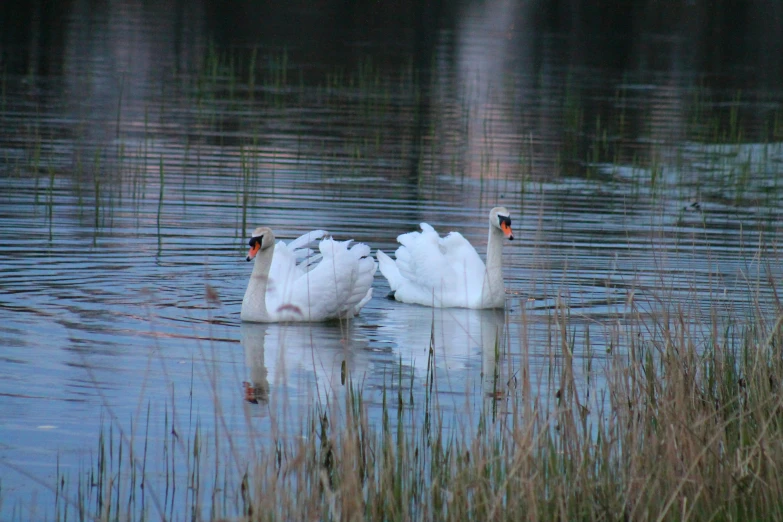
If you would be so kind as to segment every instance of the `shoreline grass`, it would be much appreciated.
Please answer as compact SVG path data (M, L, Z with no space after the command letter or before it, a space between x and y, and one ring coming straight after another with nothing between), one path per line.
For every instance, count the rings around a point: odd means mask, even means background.
M192 412L181 427L167 408L163 437L150 435L148 409L143 437L110 422L100 433L94 458L75 476L58 470L55 483L47 485L56 496L54 506L38 507L37 514L54 508L53 520L583 520L783 520L783 482L778 471L783 465L783 314L770 323L760 316L726 322L714 319L707 338L674 307L654 315L632 309L633 321L610 342L624 346L590 347L585 361L574 356L568 310L563 306L556 315L558 335L553 336L550 390L537 390L531 385L528 346L498 348L520 350L520 367L490 378L501 383L476 416L455 414L454 422L445 422L437 401L435 372L426 372L424 399L407 394L402 375L383 390L380 423L373 423L361 387L347 379L344 397L315 406L296 433L272 436L270 445L240 444L215 421L215 432L208 432ZM600 373L604 383L596 387L575 376L575 364L590 375ZM13 519L25 520L26 507L15 506Z

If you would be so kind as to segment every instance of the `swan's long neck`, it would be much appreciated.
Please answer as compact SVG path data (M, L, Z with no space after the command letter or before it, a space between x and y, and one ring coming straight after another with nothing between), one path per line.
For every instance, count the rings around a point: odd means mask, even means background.
M252 315L252 320L258 321L268 318L268 312L266 306L266 293L268 285L268 278L274 251L274 243L273 245L261 251L256 255L253 268L243 301L242 314L244 319L247 311L247 315Z
M482 299L486 302L491 303L491 306L499 308L504 306L505 296L502 269L502 245L504 237L502 231L496 227L490 225L487 247L486 270L482 292Z

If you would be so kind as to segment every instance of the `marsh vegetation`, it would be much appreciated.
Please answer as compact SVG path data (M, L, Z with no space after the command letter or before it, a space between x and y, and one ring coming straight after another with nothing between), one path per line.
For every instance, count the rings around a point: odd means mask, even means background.
M73 7L60 63L18 62L0 46L0 327L5 343L0 359L0 469L0 517L4 520L509 520L532 519L590 520L781 519L781 383L780 222L783 157L783 97L773 69L741 68L727 57L722 75L690 62L686 72L658 64L686 52L685 40L645 38L634 67L579 61L565 36L521 25L494 32L492 24L515 17L490 1L486 12L462 12L463 23L439 29L414 50L386 35L365 34L338 60L327 46L298 44L298 39L247 44L201 38L162 15L154 29L140 22L144 10L122 12L122 23ZM484 253L487 211L498 204L510 209L516 240L504 246L505 311L435 310L385 300L388 285L377 276L374 296L355 321L307 325L241 325L238 312L249 272L244 260L248 232L267 224L284 240L318 227L392 253L396 236L426 220L442 232L458 230Z

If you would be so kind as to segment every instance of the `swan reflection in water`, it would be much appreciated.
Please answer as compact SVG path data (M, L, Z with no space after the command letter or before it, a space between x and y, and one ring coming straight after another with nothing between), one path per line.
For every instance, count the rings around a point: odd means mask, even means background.
M429 349L432 340L434 365L437 371L438 387L440 392L461 394L471 391L479 380L483 381L483 389L488 393L494 393L495 387L493 382L497 363L501 361L505 348L506 331L505 324L505 311L501 309L429 308L414 306L398 305L388 311L386 319L379 328L378 335L394 343L395 356L404 364L412 366L415 374L423 376L427 371L430 356Z
M416 379L425 379L430 359L430 341L432 337L438 393L457 394L482 391L486 395L496 394L496 366L505 350L505 315L504 310L436 309L390 302L390 308L377 312L377 328L359 328L352 322L345 324L303 323L289 324L241 323L241 337L249 377L245 385L245 401L265 406L261 412L271 411L290 413L297 408L332 399L337 391L345 392L349 377L354 381L378 390L398 377L401 364L412 372ZM424 391L424 387L416 385L414 389Z
M345 387L348 372L362 372L366 366L365 354L368 340L355 332L354 324L324 323L254 323L242 322L241 327L241 341L244 351L249 379L243 384L246 402L267 405L274 404L283 405L287 408L304 400L310 404L315 400L324 401L334 390Z

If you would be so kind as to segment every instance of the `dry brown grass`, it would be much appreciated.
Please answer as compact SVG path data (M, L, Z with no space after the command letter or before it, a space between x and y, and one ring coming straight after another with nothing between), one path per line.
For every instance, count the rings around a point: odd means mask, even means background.
M708 337L678 312L667 310L655 315L637 313L615 340L621 348L603 358L600 371L604 378L600 398L586 396L586 385L574 376L575 360L568 316L564 308L555 314L557 333L550 348L557 356L550 402L530 386L527 346L520 346L522 367L514 369L517 379L501 379L509 409L506 415L492 415L490 398L475 431L445 429L436 410L424 423L411 412L432 403L399 406L398 398L384 395L383 423L372 426L361 390L352 387L343 404L332 404L311 413L302 434L250 455L220 434L203 434L197 426L192 439L166 438L166 454L171 463L146 462L146 440L131 442L115 429L102 434L89 482L58 477L58 518L75 520L400 520L783 520L783 399L779 389L783 375L783 314L770 324L761 317L710 326ZM176 462L184 463L189 473L171 476ZM228 458L215 458L214 451L225 452Z

